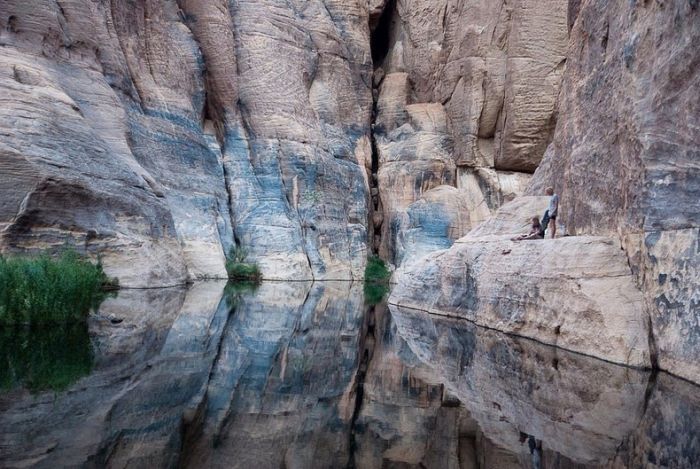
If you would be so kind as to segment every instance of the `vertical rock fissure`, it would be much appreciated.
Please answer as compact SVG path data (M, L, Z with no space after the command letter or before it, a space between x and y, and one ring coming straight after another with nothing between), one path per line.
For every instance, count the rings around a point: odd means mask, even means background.
M374 351L376 340L375 334L376 328L376 311L375 306L368 307L363 329L363 334L358 351L361 356L358 365L357 371L354 382L354 387L355 395L354 408L351 420L349 435L349 455L347 469L354 469L357 467L355 457L357 446L356 436L357 430L357 422L361 412L364 400L364 388L365 380Z
M376 126L378 111L379 88L383 77L383 72L378 72L391 47L391 30L396 11L396 0L388 0L380 14L369 18L370 38L370 45L374 71L372 86L373 105L372 110L372 119L370 128L371 152L370 197L371 197L370 212L371 239L370 237L371 253L378 255L381 242L382 225L383 221L379 185L379 152L377 143Z

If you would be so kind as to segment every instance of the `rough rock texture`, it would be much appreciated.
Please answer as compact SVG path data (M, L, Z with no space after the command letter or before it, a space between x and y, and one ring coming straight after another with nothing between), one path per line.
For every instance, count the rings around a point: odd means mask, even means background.
M459 454L470 455L476 450L479 464L465 467L510 468L535 467L558 468L647 468L666 467L693 468L700 456L698 387L664 373L651 374L600 361L524 339L516 338L477 327L468 323L395 307L390 307L396 333L405 340L400 355L412 383L440 383L444 384L443 405L459 406L461 418L460 441L477 431L475 448ZM538 466L522 436L533 436L543 446Z
M660 367L700 383L700 326L698 322L700 299L700 153L700 94L696 91L700 85L700 8L695 1L676 0L668 2L581 2L572 30L566 72L558 109L559 121L543 162L533 179L530 193L538 193L547 185L554 185L563 198L561 220L572 233L620 236L645 298L644 314L650 317Z
M374 134L378 159L378 184L382 214L380 256L398 266L408 261L401 245L408 229L415 231L415 225L405 222L409 205L421 199L424 193L442 185L455 186L463 193L459 205L470 222L462 227L467 229L486 218L506 200L522 193L528 176L500 176L495 170L533 172L544 154L555 120L554 111L563 69L567 40L567 2L555 1L407 0L389 3L374 33L375 79L377 101ZM440 244L450 244L466 231L453 230L438 242L426 242L418 251L428 252ZM435 238L435 222L422 225L425 237Z
M369 135L372 72L366 2L325 2L221 1L142 2L42 1L30 4L17 0L4 0L0 12L0 132L4 136L0 148L0 246L5 251L55 248L67 243L85 252L102 254L108 274L118 276L125 286L151 286L180 283L187 279L225 275L224 255L235 242L243 245L269 278L352 278L361 274L367 249L367 167L372 156Z
M509 240L513 235L528 230L527 220L534 214L540 213L547 204L547 197L521 197L503 207L494 218L484 223L460 240L450 249L427 257L404 270L389 302L393 304L466 319L483 326L536 339L542 342L625 365L650 367L649 334L647 321L642 314L643 297L636 285L626 257L617 244L610 238L587 236L516 242Z
M395 15L388 36L387 54L381 65L387 77L394 73L406 73L411 103L438 103L443 105L452 124L451 133L455 142L456 160L462 164L496 167L500 169L532 171L536 168L547 144L567 46L567 2L519 0L515 1L451 0L430 1L422 0L397 1Z
M180 467L339 468L480 468L494 469L532 467L533 460L523 433L541 441L543 467L558 469L611 467L690 467L698 459L699 407L697 387L672 377L631 369L480 327L467 322L394 307L364 305L361 284L345 282L265 283L255 292L219 282L204 282L185 289L126 290L107 300L89 322L95 358L92 372L61 392L30 393L19 389L0 391L0 467Z

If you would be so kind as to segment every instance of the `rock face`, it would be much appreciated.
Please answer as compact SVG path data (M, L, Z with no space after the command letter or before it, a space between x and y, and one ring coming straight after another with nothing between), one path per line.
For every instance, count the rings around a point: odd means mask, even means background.
M696 2L678 1L668 2L582 2L572 29L566 72L558 109L559 121L543 162L534 177L529 193L539 193L548 185L555 185L563 200L561 218L569 231L579 234L613 235L620 237L645 299L643 314L650 317L659 367L700 383L700 326L698 322L700 298L700 152L700 96L697 92L700 75L700 9Z
M402 277L393 301L423 309L466 317L488 326L525 335L623 363L636 353L638 366L653 363L677 375L700 383L697 307L700 302L700 261L699 226L700 167L698 161L700 98L695 92L700 74L700 54L694 44L700 40L700 12L695 2L589 2L569 2L570 36L566 68L557 105L557 126L545 155L526 192L531 195L541 195L547 186L554 186L561 197L560 230L580 236L565 240L528 243L526 257L514 258L523 247L519 245L508 255L498 254L511 246L490 235L509 232L528 217L542 214L544 206L519 214L517 220L511 218L528 199L519 199L472 232L447 253L437 254ZM578 332L588 327L591 337L568 343L545 329L558 326L555 318L564 317L575 323L596 309L571 301L586 288L541 295L542 285L556 284L558 289L574 278L574 285L595 283L596 276L603 283L585 295L595 296L601 312L621 301L634 308L614 309L628 319L602 332L609 344L602 347L597 338L601 320L577 324ZM530 301L539 318L553 297L561 295L565 307L533 329L519 322ZM458 177L462 186L482 186L487 173L482 169L465 171ZM521 294L501 290L516 282ZM479 208L476 218L488 218L488 211ZM569 273L554 267L563 259ZM648 346L641 345L649 330ZM418 282L429 286L417 291ZM611 310L605 321L617 316ZM467 287L477 288L469 295Z
M286 3L250 1L230 3L219 0L139 3L41 2L28 6L24 1L4 0L0 17L1 160L0 245L4 251L56 248L68 243L85 252L102 255L107 272L128 286L153 286L183 282L187 278L224 276L224 254L236 243L245 247L269 278L352 278L361 274L367 249L368 184L365 168L370 160L371 56L369 52L368 7L364 2L342 2L327 6L322 1Z
M390 3L374 33L375 81L378 96L374 134L378 156L378 184L382 213L380 256L398 266L412 259L405 256L404 237L416 238L411 205L436 198L429 192L444 185L457 187L462 194L458 202L445 199L443 203L459 207L466 222L455 227L454 217L449 211L422 225L423 237L428 238L416 252L434 250L438 244L449 245L502 204L503 200L522 193L528 174L537 168L553 129L555 104L563 71L568 34L566 23L567 7L565 2L557 1L411 0ZM436 226L451 227L440 236L440 242L435 242ZM500 171L520 171L515 178Z
M497 215L457 242L451 249L431 255L404 270L390 300L392 304L465 319L483 326L536 339L542 342L629 366L646 367L651 366L648 324L641 312L643 308L643 297L636 285L626 257L617 244L610 238L586 236L516 242L509 240L513 235L527 230L526 221L534 214L541 213L549 200L545 197L522 197L503 207Z
M444 386L442 411L458 410L460 425L460 462L473 460L471 454L476 454L479 462L467 467L506 468L539 467L527 447L530 436L542 445L538 460L543 468L588 468L693 467L700 454L697 435L699 403L697 386L663 373L655 375L600 361L531 341L480 328L469 323L390 306L396 336L403 338L403 345L395 348L401 357L407 382L414 386L439 383ZM426 402L427 395L413 396Z

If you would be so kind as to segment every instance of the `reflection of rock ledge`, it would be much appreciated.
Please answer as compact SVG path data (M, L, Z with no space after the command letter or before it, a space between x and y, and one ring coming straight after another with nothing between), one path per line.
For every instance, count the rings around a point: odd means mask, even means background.
M649 367L648 327L643 314L643 297L635 283L624 254L609 238L591 237L573 237L551 240L514 243L509 239L529 216L539 213L543 198L529 197L517 199L448 250L436 253L409 267L398 276L398 286L389 300L393 304L423 310L431 313L467 319L483 326L536 339L542 342L617 363L641 367Z
M513 338L497 332L483 329L466 322L437 317L392 306L391 313L400 334L424 366L419 367L419 373L427 382L444 383L448 392L458 398L487 437L498 446L527 460L529 456L528 447L519 440L521 431L543 441L545 449L557 452L576 462L586 464L601 464L614 457L618 446L635 429L643 415L648 374L522 339Z

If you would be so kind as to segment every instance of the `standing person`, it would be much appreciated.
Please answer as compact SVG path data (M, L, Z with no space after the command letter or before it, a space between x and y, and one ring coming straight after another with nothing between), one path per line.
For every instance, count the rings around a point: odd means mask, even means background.
M559 196L554 193L553 187L548 187L545 192L547 196L550 196L550 200L548 208L545 214L545 218L552 222L551 227L552 238L555 238L556 232L556 220L558 212L559 202Z

